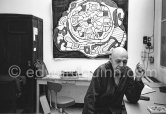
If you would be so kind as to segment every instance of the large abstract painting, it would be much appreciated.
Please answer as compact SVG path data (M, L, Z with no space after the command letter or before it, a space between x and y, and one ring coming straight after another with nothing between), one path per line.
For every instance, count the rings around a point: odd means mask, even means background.
M52 4L53 12L53 54L54 58L103 58L108 57L108 55L114 47L118 47L119 46L127 48L127 37L128 5L128 1L126 0L78 0L74 1L68 0L61 1L63 0L53 0L53 6Z

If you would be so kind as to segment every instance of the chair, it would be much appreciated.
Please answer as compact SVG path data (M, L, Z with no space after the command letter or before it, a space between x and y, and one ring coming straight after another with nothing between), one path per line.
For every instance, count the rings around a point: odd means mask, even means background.
M63 113L61 114L66 113L67 114L64 109L65 108L71 106L75 104L75 100L72 98L65 96L58 96L58 94L57 93L61 91L62 87L63 86L59 83L49 82L47 82L48 92L49 90L49 95L50 107L52 107L52 102L51 102L53 97L51 96L54 95L55 95L55 99L53 100L55 104L54 105L55 108L59 110L59 112Z
M40 96L40 102L44 112L44 114L50 114L51 112L51 110L48 103L47 99L45 95L41 95L43 96Z

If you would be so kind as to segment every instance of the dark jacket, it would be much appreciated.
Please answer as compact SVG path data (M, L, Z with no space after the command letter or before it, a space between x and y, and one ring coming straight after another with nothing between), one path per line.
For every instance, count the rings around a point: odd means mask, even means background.
M115 84L114 78L113 76L114 72L112 66L113 65L109 62L106 63L98 67L95 71L92 78L91 82L84 99L84 106L83 113L81 114L125 114L126 112L125 105L124 107L123 98L125 94L129 102L135 103L139 100L141 92L144 86L143 82L134 80L133 74L132 70L128 67L126 67L126 71L124 76L121 76L120 80L118 85Z

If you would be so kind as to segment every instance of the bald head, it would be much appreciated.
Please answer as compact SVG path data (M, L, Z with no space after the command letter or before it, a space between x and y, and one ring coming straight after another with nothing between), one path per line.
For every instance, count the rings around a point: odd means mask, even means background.
M126 50L127 49L125 49L122 47L116 47L118 48L114 48L112 52L112 57L122 57L120 56L128 58L128 54Z
M116 67L121 67L126 66L128 58L128 54L126 50L127 49L125 49L122 47L118 47L116 48L115 48L112 50L112 54L110 56L110 62L111 62L114 69L118 68Z

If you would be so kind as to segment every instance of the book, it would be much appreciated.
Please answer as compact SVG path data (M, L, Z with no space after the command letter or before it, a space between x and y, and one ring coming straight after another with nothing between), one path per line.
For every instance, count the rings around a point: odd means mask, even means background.
M166 114L166 106L162 105L157 105L155 106L148 106L147 109L151 114Z

